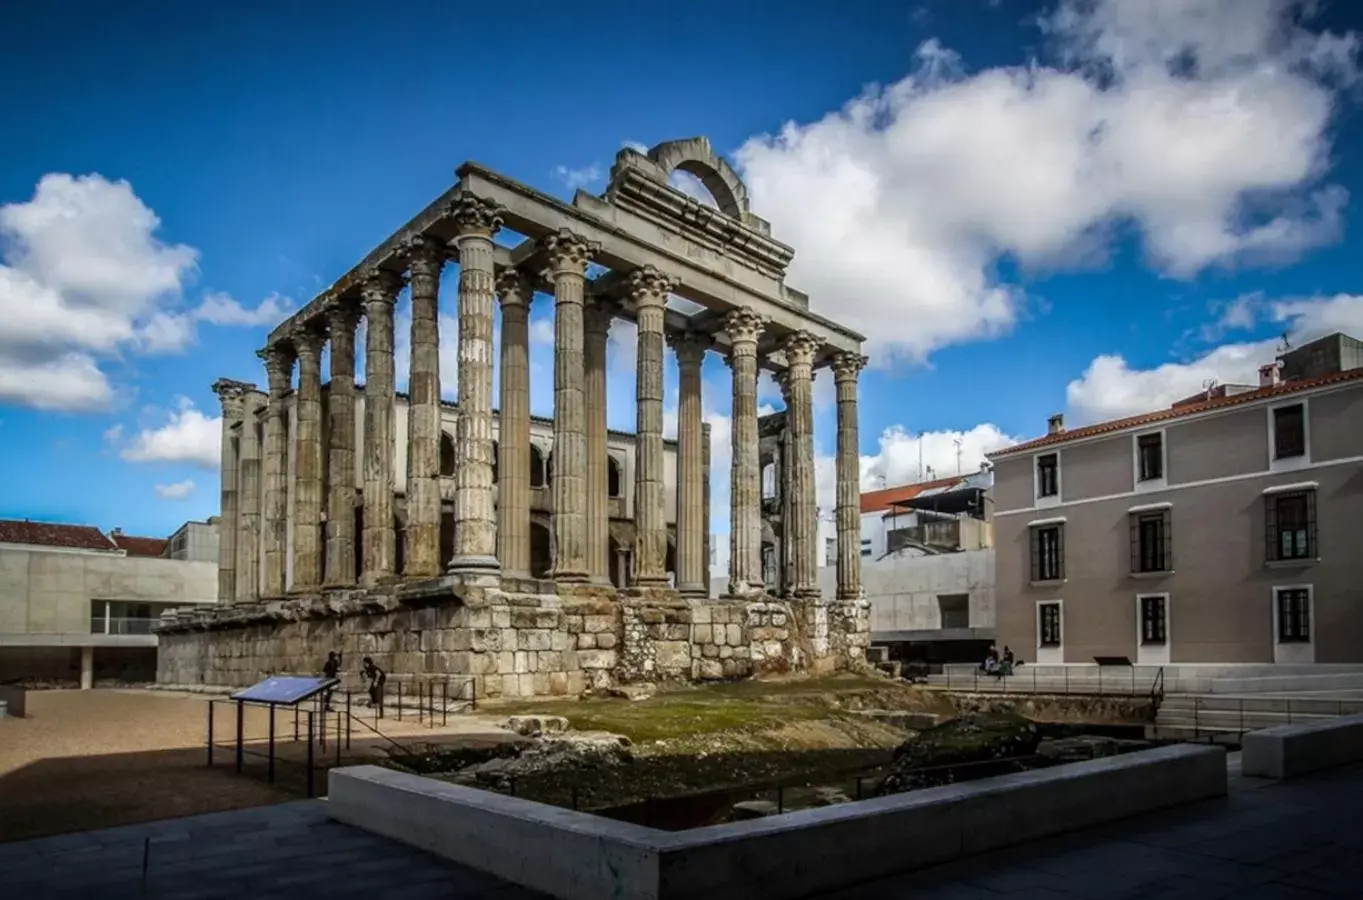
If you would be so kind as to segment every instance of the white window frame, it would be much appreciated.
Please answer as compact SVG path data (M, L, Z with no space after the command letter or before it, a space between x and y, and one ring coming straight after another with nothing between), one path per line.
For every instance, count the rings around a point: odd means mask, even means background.
M1315 634L1317 618L1314 600L1314 584L1297 584L1275 585L1270 588L1270 606L1274 663L1279 664L1315 664ZM1306 590L1308 599L1309 639L1305 642L1292 642L1284 643L1280 640L1279 623L1279 593L1292 590Z
M1141 431L1132 435L1131 440L1133 487L1136 493L1164 490L1168 485L1168 440L1167 429L1162 428ZM1153 434L1158 434L1160 438L1161 464L1161 474L1160 478L1143 481L1140 478L1140 459L1139 442L1141 438Z
M1032 455L1030 475L1033 493L1033 503L1035 508L1046 508L1060 505L1063 497L1063 455L1059 448L1047 448ZM1041 496L1039 481L1039 461L1041 457L1054 455L1056 459L1056 494L1049 496Z
M1310 467L1312 458L1311 437L1311 415L1309 397L1300 397L1269 405L1266 409L1266 417L1268 440L1267 446L1269 467L1269 472L1286 472ZM1276 433L1275 422L1275 410L1297 405L1303 406L1303 446L1304 452L1301 456L1282 459L1275 458Z
M1172 638L1170 593L1166 592L1145 592L1136 594L1135 603L1136 647L1136 662L1140 665L1168 665L1170 661L1170 650ZM1143 601L1158 597L1163 603L1165 630L1165 641L1161 644L1146 644L1143 639Z
M1034 612L1034 641L1036 652L1035 662L1039 665L1058 665L1064 663L1064 646L1067 628L1065 620L1063 599L1057 598L1036 600ZM1042 627L1040 611L1041 606L1051 604L1058 606L1060 610L1060 632L1061 642L1057 645L1042 646Z

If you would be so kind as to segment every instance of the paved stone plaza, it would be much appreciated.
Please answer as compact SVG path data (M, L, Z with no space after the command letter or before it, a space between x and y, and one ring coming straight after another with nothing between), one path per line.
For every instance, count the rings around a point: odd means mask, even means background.
M1230 797L1156 814L1080 834L1024 845L1005 852L878 882L828 896L829 900L1034 900L1078 898L1287 900L1358 895L1363 856L1363 767L1351 767L1284 784L1249 780L1233 774ZM324 803L313 801L0 845L0 896L113 899L140 896L144 839L153 839L146 897L202 897L372 898L484 897L508 900L541 896L327 819ZM1232 756L1232 771L1238 773L1238 756Z

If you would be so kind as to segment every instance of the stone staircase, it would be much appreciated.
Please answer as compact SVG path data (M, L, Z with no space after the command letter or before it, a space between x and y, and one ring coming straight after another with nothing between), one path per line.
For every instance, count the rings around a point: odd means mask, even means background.
M1159 707L1151 732L1153 737L1163 740L1187 740L1237 738L1247 732L1275 726L1363 713L1363 699L1275 696L1270 695L1240 696L1201 694L1167 694Z

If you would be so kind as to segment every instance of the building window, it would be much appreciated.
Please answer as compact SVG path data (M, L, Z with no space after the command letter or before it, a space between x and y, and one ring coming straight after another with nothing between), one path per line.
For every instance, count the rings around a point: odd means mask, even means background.
M1310 610L1311 604L1310 587L1275 589L1278 623L1278 643L1305 643L1311 641L1310 622Z
M1163 434L1158 432L1139 436L1137 440L1138 468L1138 480L1142 482L1163 479L1164 473Z
M1152 595L1140 597L1140 612L1141 644L1146 645L1164 645L1167 640L1167 597L1163 595Z
M1272 561L1315 559L1316 550L1315 490L1303 490L1273 494L1266 497L1266 514L1267 560Z
M1040 647L1059 647L1062 642L1061 615L1061 604L1057 602L1038 603L1038 634Z
M868 538L863 538L861 541L861 557L869 557L873 555L873 547L872 540Z
M1059 495L1059 469L1058 454L1051 453L1037 457L1036 464L1037 493L1039 497L1054 497Z
M945 629L969 629L969 594L937 595L940 614L940 628Z
M1031 563L1032 581L1036 582L1061 580L1064 576L1064 554L1063 525L1053 525L1033 527L1031 533Z
M832 566L836 565L837 555L837 542L836 538L825 538L825 562L826 566Z
M1171 511L1166 509L1130 514L1131 542L1131 572L1136 573L1164 572L1172 570L1172 544Z
M1305 420L1305 409L1303 404L1294 404L1273 409L1274 458L1278 460L1295 458L1304 456L1306 451Z

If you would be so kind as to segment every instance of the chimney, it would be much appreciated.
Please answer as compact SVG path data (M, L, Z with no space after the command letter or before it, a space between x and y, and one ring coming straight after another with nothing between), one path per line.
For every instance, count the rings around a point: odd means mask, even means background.
M121 527L115 527L110 531L110 536L116 538L122 536L123 533Z
M1281 362L1275 361L1275 362L1263 365L1259 369L1259 384L1261 388L1272 387L1276 386L1280 384Z
M1065 432L1064 418L1063 414L1055 414L1048 418L1048 435L1055 435Z

